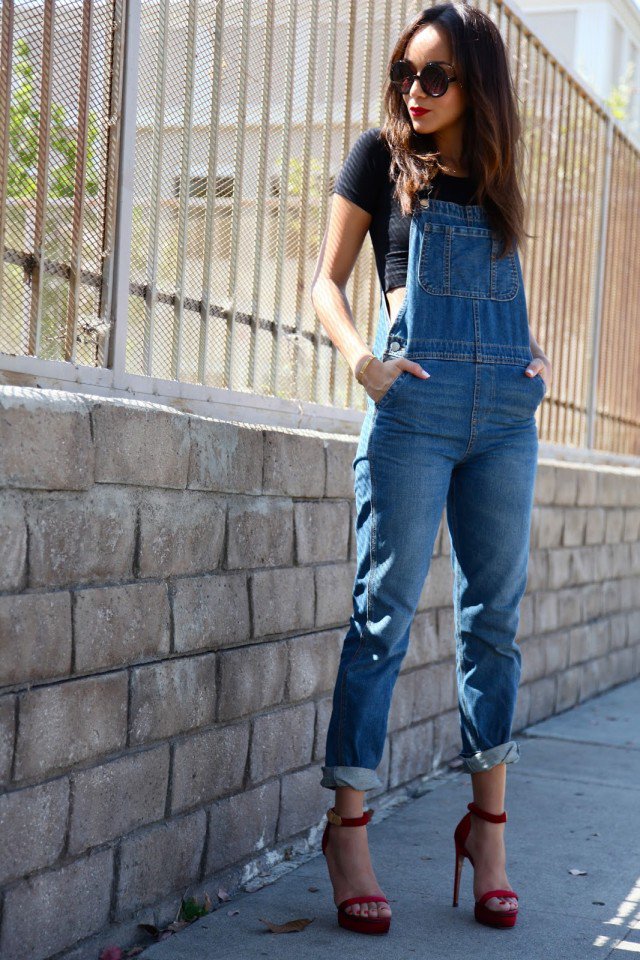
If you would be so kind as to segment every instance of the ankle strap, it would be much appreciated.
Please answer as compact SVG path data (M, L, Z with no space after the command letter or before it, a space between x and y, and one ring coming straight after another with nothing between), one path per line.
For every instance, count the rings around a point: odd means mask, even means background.
M480 808L474 801L468 803L468 809L480 817L490 822L496 823L505 822L507 821L507 814L505 809L501 814L493 814Z
M374 809L370 808L364 811L363 815L359 817L349 818L342 817L335 812L335 807L333 807L328 810L326 815L329 822L337 826L357 826L366 825L369 821L374 813Z

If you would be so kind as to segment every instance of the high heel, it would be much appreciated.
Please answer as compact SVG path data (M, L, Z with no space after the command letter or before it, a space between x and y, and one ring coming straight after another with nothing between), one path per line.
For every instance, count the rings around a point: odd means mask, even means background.
M358 903L378 902L389 903L385 896L378 895L363 895L345 899L338 906L338 922L340 926L358 932L369 934L387 933L390 927L390 917L371 917L357 916L346 911L347 906ZM361 817L349 818L342 817L335 812L335 808L331 807L327 812L327 823L322 838L322 851L325 857L330 825L346 827L366 825L372 817L374 810L371 808L365 811Z
M490 813L484 810L472 801L467 805L470 812L465 815L458 824L454 832L455 850L455 866L453 900L453 907L458 906L458 899L460 878L465 856L469 858L473 867L475 862L466 847L466 842L471 826L471 812L488 821L496 823L506 822L507 818L506 810L499 815ZM492 897L506 897L518 899L518 895L514 890L497 889L488 891L475 901L474 912L475 919L479 922L492 927L514 927L517 918L518 908L507 911L497 911L486 907L486 901Z

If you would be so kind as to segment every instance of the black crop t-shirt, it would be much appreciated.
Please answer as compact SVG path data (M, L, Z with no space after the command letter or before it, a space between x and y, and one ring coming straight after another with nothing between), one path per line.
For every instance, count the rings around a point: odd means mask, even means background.
M362 132L348 153L333 187L333 192L345 197L359 206L373 217L369 230L376 260L378 276L385 293L396 286L406 286L411 216L403 215L399 204L393 195L394 185L388 177L391 158L386 142L379 135L381 127ZM457 177L439 172L432 181L433 187L432 197L460 204L473 203L475 184L471 177ZM418 193L427 197L429 191L425 188Z

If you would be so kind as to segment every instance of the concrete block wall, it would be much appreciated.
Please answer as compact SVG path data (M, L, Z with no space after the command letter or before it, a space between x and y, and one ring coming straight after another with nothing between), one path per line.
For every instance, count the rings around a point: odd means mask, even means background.
M355 564L354 508L351 466L358 438L218 421L132 400L5 386L0 389L0 948L2 958L97 957L103 944L146 941L137 923L165 924L174 919L181 897L245 883L270 867L300 837L319 841L318 825L334 794L319 785L332 688L349 617ZM640 470L541 460L538 473L528 586L521 608L522 677L515 731L640 674ZM380 774L385 794L437 769L460 750L455 680L449 537L443 515L430 570L412 627L411 644L395 689Z

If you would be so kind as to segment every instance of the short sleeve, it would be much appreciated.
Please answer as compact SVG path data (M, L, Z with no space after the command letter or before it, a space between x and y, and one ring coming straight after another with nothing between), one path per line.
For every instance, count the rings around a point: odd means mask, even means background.
M373 216L378 204L384 178L383 159L384 144L379 137L379 128L373 128L361 133L351 148L335 181L333 192L345 197Z

